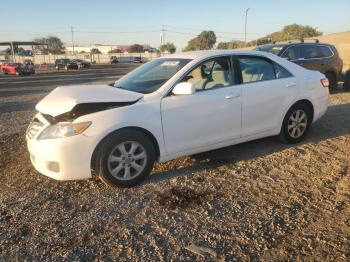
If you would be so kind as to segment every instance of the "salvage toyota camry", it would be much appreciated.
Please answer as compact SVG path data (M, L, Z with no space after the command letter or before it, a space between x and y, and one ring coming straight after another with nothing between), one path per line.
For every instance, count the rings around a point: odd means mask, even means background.
M272 54L255 51L244 52L218 50L214 51L198 51L165 56L149 62L127 74L112 85L82 85L57 87L36 105L38 112L30 124L26 133L27 143L32 163L39 172L52 178L60 180L86 179L91 177L91 169L95 170L99 177L108 184L118 186L132 186L138 183L151 172L154 162L162 162L176 158L264 137L278 135L285 141L292 143L300 142L306 135L311 124L321 117L327 110L329 99L328 80L321 73L308 70Z

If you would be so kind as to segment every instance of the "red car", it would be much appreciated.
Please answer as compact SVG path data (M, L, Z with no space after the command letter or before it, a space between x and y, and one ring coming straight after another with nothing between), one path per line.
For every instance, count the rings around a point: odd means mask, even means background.
M34 66L32 65L26 65L19 63L6 63L1 66L1 69L4 74L12 74L19 75L34 74L35 72Z

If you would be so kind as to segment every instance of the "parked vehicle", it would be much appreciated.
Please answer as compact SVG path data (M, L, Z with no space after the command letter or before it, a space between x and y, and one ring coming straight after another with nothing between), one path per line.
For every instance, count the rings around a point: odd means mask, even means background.
M92 168L105 183L121 186L133 186L146 177L151 171L155 161L163 162L183 156L228 146L264 137L278 135L284 142L295 143L302 141L306 135L312 123L319 119L327 110L329 99L328 81L322 73L310 71L269 53L252 51L248 52L217 50L191 52L171 55L155 59L134 70L115 82L114 86L104 85L81 85L65 87L57 87L35 106L38 112L29 126L26 133L27 143L33 165L40 173L59 180L87 179L91 177Z
M71 60L77 64L79 69L84 69L84 68L86 69L91 67L91 63L85 60L77 59L73 59L75 60Z
M269 52L282 57L303 67L307 69L314 70L318 71L326 75L330 83L330 89L336 88L339 79L342 72L343 65L343 61L339 56L337 49L333 45L324 43L320 43L316 40L312 42L305 42L303 39L299 42L292 42L282 43L268 44L257 47L255 50Z
M115 56L111 56L110 59L110 63L113 64L119 63L119 61L117 57Z
M1 69L4 74L24 75L35 74L35 70L33 65L27 65L19 63L6 63L1 66Z
M67 70L72 69L78 69L78 64L72 60L68 59L56 59L55 62L55 66L56 70L63 69L67 71Z
M140 57L133 57L133 63L143 63L141 55Z
M0 60L0 71L3 64L9 63L9 61L7 60ZM2 72L3 71L1 71L1 72Z

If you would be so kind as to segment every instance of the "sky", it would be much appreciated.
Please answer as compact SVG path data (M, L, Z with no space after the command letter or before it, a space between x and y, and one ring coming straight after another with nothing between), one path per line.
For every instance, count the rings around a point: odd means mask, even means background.
M172 42L180 49L186 46L187 42L204 30L213 30L217 36L217 42L235 40L244 40L245 9L250 8L248 15L247 40L254 40L272 32L281 30L283 26L294 23L317 27L321 32L328 33L350 31L350 0L236 0L130 0L100 0L96 1L86 0L59 0L55 1L41 0L18 0L14 1L2 1L0 7L0 15L2 23L0 30L0 41L23 40L31 40L37 37L52 35L60 37L65 44L71 44L71 27L73 27L74 35L74 44L106 44L111 45L140 43L158 47L160 43L162 29L164 29L165 41Z

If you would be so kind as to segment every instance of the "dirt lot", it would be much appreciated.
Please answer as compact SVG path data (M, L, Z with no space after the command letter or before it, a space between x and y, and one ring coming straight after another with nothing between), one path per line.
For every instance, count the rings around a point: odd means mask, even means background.
M194 158L187 157L157 165L151 177L139 187L128 189L110 189L97 180L74 182L58 182L40 175L31 167L25 145L23 133L0 136L0 260L76 260L139 261L143 260L208 261L276 260L301 259L323 261L350 260L350 93L332 94L330 109L327 114L313 126L305 143L291 146L281 144L274 138L264 139L203 154ZM195 244L197 249L188 246Z

